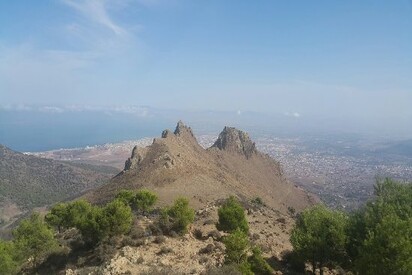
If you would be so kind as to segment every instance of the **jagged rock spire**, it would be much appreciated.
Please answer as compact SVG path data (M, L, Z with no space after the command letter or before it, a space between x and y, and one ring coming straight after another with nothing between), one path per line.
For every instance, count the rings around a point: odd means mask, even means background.
M233 127L225 127L212 147L215 147L219 149L232 152L236 152L244 155L248 158L257 153L256 147L254 141L253 143L248 134Z
M125 164L124 171L130 170L136 168L142 161L145 157L147 150L147 148L140 148L137 146L135 146L132 151L131 157L126 160Z
M193 137L194 137L194 135L191 128L187 126L180 120L179 120L175 129L174 134L178 136L181 136L187 133L188 134Z
M195 137L191 128L187 126L180 120L179 120L175 129L174 134L176 136L185 139L183 140L189 141L193 144L194 144L198 145L197 141Z
M161 137L162 139L166 139L170 137L179 137L180 142L187 143L187 144L199 146L193 133L191 128L187 126L180 120L177 124L175 131L173 132L167 129L162 132ZM132 151L131 157L126 160L125 164L124 171L132 170L138 167L142 162L144 160L149 149L148 147L142 148L135 146ZM173 159L167 154L163 156L165 161L170 162L172 166L174 163ZM162 140L154 138L153 144L157 143ZM170 166L168 163L166 166Z

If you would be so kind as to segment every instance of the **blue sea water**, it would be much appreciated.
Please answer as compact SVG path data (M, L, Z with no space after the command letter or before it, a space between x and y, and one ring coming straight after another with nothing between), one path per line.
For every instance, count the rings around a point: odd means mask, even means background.
M146 116L142 117L134 114L120 113L106 113L98 111L66 112L60 113L56 113L32 111L8 111L0 110L0 143L14 150L23 152L30 151L42 151L63 148L67 148L84 147L88 145L94 145L146 137L159 136L162 130L173 125L167 118Z

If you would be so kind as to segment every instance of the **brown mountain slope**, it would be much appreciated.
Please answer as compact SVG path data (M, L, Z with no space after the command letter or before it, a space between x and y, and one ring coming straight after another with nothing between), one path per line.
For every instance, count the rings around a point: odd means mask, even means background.
M234 128L226 127L212 147L204 149L198 144L190 128L179 122L174 132L167 130L163 131L161 138L154 139L153 144L145 148L134 148L131 156L126 162L124 170L110 181L110 182L85 196L94 202L103 202L111 198L121 189L136 189L142 187L149 188L157 192L160 198L160 203L169 203L179 196L185 196L189 198L194 207L202 207L208 202L224 198L234 194L242 198L249 199L260 197L269 206L285 212L289 206L299 210L313 203L316 199L288 182L283 175L280 165L268 156L258 152L247 134Z
M112 176L117 172L116 168L81 164L74 164L36 157L23 154L12 150L4 146L0 145L0 228L13 221L16 216L26 211L29 211L36 207L42 207L59 201L73 198L78 196L84 192L109 181Z

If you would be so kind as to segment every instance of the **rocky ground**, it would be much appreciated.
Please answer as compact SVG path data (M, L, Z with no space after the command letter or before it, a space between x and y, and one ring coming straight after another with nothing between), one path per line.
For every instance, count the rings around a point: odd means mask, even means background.
M123 274L205 274L213 268L222 266L224 262L225 247L221 240L225 233L217 230L215 225L217 221L217 205L211 205L197 211L195 224L191 225L189 232L183 236L165 236L152 234L145 237L139 237L128 241L123 239L119 244L112 256L103 263L97 266L91 266L67 268L62 274L70 275L79 274L102 274L106 275ZM281 261L284 253L292 249L289 240L289 234L294 222L291 217L280 213L272 209L263 207L250 207L247 213L250 230L249 236L252 243L261 246L264 256L277 271L273 274L283 274ZM151 218L144 217L134 224L134 232L148 232L153 225Z

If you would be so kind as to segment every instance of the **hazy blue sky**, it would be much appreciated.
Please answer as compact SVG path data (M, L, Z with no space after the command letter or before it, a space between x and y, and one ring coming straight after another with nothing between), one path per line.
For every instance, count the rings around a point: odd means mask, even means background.
M111 0L14 0L0 2L0 105L22 104L69 105L74 104L97 105L147 105L161 108L227 110L248 110L301 115L320 115L333 117L364 118L394 117L412 121L412 1L388 1L245 1Z

